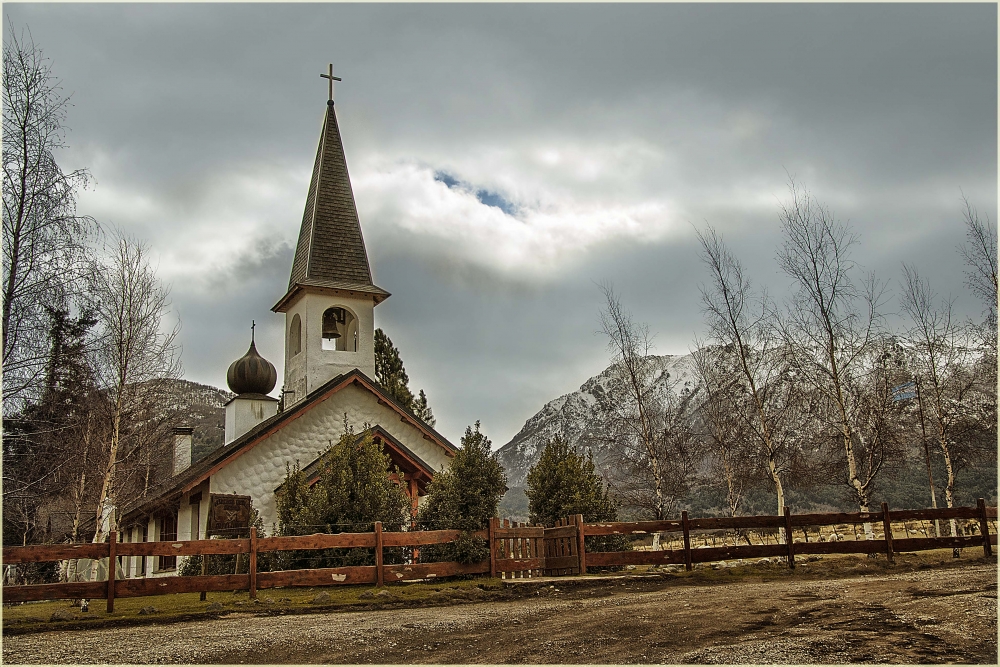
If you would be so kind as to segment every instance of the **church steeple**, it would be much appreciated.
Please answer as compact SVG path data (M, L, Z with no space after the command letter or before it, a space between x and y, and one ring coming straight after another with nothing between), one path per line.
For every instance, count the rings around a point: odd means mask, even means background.
M298 289L310 286L324 288L341 289L372 294L378 304L390 294L374 285L349 177L344 151L333 103L331 99L328 103L309 188L286 296L272 310L284 313L284 307Z
M374 306L387 298L389 293L374 285L352 190L332 97L332 67L328 76L332 99L328 100L286 295L271 309L286 316L285 385L283 390L287 405L303 399L313 390L332 378L357 368L370 377L374 377Z

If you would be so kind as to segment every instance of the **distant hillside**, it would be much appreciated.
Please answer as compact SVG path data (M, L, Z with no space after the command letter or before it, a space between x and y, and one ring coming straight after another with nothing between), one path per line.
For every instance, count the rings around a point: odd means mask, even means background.
M231 392L214 387L185 380L164 380L167 398L162 414L175 426L190 426L194 428L193 441L193 462L200 460L212 451L224 444L225 404L235 395Z

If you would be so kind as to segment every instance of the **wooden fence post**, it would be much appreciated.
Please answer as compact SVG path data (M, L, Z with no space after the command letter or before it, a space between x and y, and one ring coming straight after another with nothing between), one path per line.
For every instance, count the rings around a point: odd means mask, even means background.
M575 517L577 528L577 543L579 563L579 575L586 575L585 539L584 528L584 520L582 514L577 514Z
M257 534L256 527L252 526L250 529L250 542L249 565L249 595L250 599L256 599L257 591Z
M489 519L488 530L488 540L490 552L490 578L496 578L496 531L496 524L498 520L495 516Z
M384 584L383 561L383 546L382 525L382 521L376 521L374 525L375 539L375 553L376 575L376 586L381 588Z
M682 511L682 523L685 566L687 571L691 571L693 567L692 564L692 556L690 544L690 532L688 515L687 511Z
M787 559L789 568L794 569L795 568L792 526L790 513L790 509L788 506L784 506L783 511L785 522L785 529L784 527L787 552Z
M890 517L887 501L882 503L883 524L886 546L887 559L890 564L894 562L894 555L893 540Z
M977 500L977 507L979 511L979 516L981 533L983 540L984 555L988 557L992 556L992 550L989 531L988 518L986 512L986 506L985 501L982 497Z
M114 610L114 602L116 573L116 564L117 560L116 547L117 534L115 530L111 530L109 536L109 557L107 587L107 613L112 613Z

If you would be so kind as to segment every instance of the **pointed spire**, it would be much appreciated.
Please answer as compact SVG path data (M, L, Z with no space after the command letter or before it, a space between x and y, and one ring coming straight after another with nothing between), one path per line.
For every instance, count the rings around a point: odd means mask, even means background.
M378 303L390 295L373 284L371 273L350 181L342 142L332 99L328 103L305 206L304 214L292 267L287 295L272 309L280 312L298 287L322 287L372 293Z

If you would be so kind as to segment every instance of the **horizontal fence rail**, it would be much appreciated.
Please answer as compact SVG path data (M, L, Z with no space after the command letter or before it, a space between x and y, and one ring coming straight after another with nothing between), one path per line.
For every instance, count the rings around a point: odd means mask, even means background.
M119 543L113 531L107 543L16 546L2 548L4 565L82 559L102 560L109 580L101 581L4 586L2 592L5 603L55 599L106 599L108 611L112 612L115 598L194 592L247 590L253 598L259 589L287 587L388 583L472 575L512 578L581 574L592 568L644 565L684 565L689 571L695 563L778 556L794 569L796 555L825 554L885 554L891 563L895 553L935 549L980 547L990 557L998 538L988 525L997 519L997 510L980 499L975 507L890 511L885 504L876 512L791 514L787 507L782 515L699 518L691 519L683 512L680 520L585 523L581 514L559 520L554 527L530 526L491 518L487 529L472 534L488 544L489 558L479 563L416 562L419 548L455 542L463 534L457 530L383 532L379 522L373 532L305 535L258 538L253 528L249 538ZM121 557L242 555L246 553L249 572L238 574L117 578L117 568L107 565ZM264 553L358 548L373 549L375 565L257 572L257 556ZM637 536L679 533L681 549L587 552L587 536ZM912 534L905 521L964 520L980 534L936 537L894 538L892 522L903 523L906 535ZM692 531L703 535L725 530L742 531L757 530L780 536L780 543L692 547ZM864 526L863 535L881 531L883 538L827 541L809 540L808 527L833 526L835 531L844 526ZM413 548L413 563L383 564L384 548ZM805 541L793 537L796 528L805 535Z

